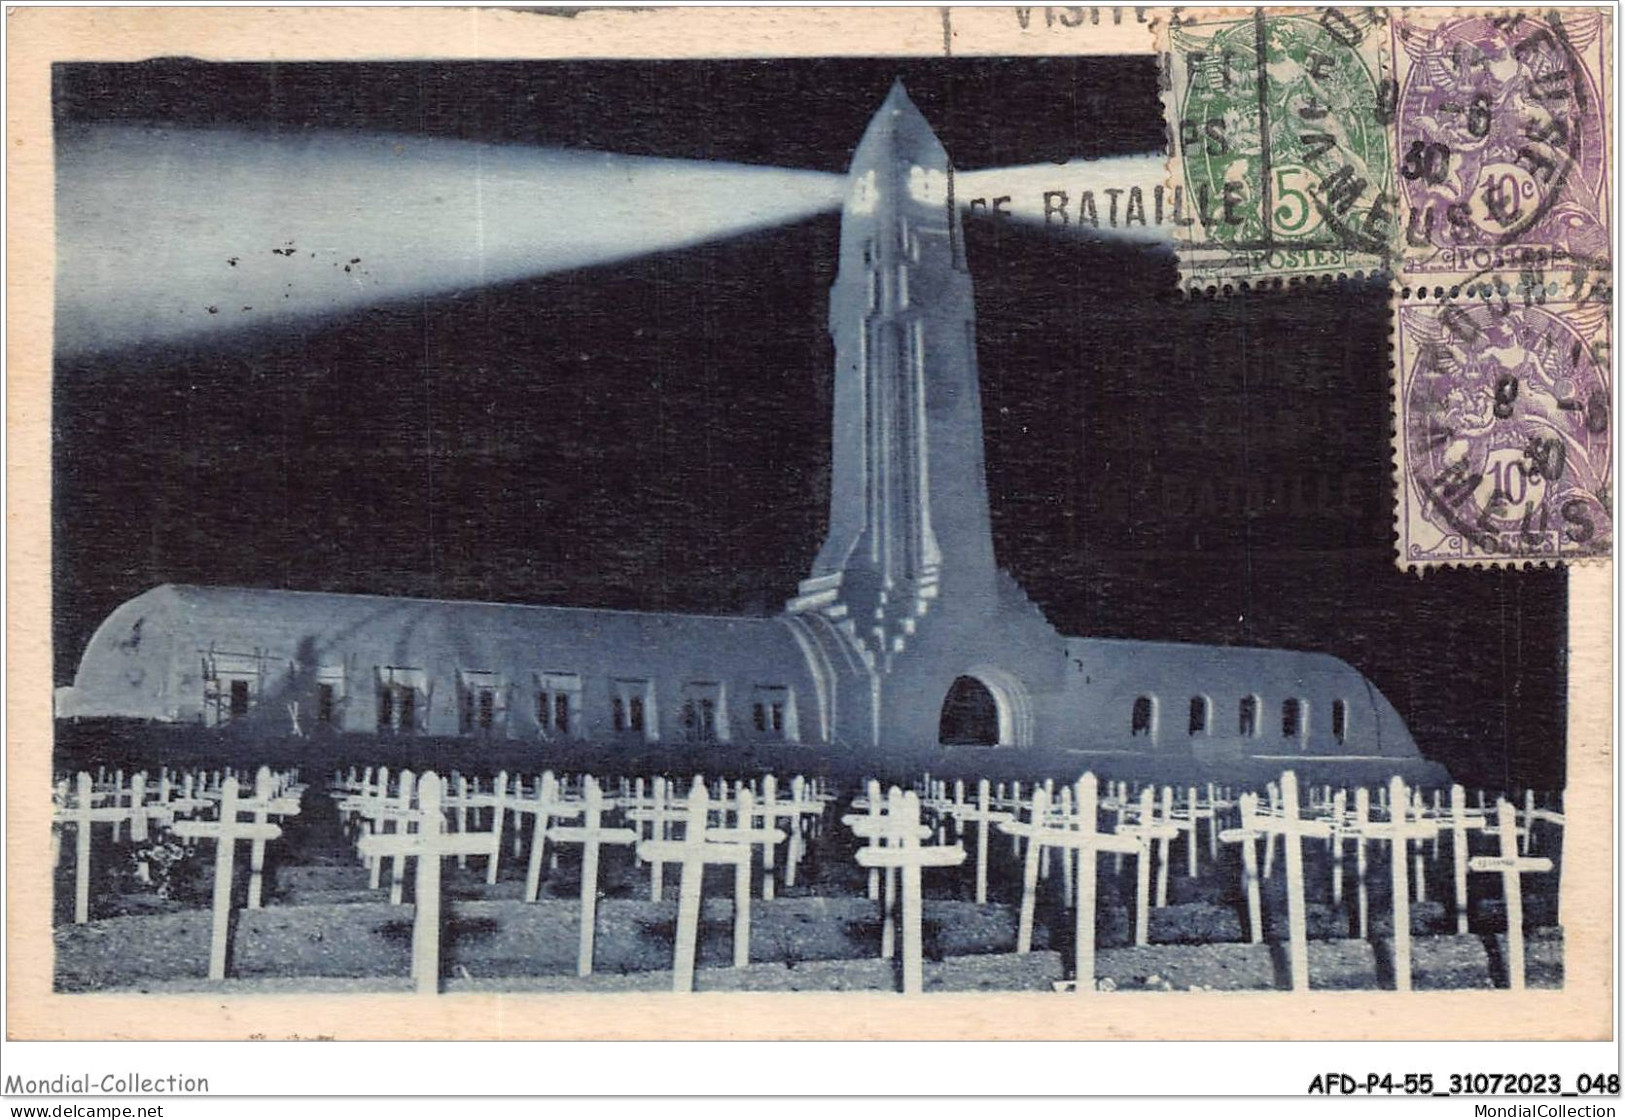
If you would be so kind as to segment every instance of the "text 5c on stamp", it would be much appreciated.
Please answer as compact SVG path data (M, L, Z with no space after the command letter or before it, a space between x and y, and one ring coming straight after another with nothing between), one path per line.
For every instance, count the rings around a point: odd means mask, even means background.
M1175 234L1183 283L1195 286L1290 275L1348 274L1387 270L1395 237L1393 124L1397 90L1387 56L1391 45L1386 17L1372 11L1327 9L1200 10L1170 15L1162 41L1166 46L1164 106L1169 131L1171 180L1191 201L1193 222Z

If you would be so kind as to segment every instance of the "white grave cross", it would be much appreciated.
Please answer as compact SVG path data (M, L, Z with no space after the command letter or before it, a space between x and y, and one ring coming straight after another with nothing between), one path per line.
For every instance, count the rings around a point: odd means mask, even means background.
M956 786L956 799L950 810L954 816L961 841L966 825L973 822L977 825L975 900L978 905L987 902L988 858L989 825L1001 825L1014 819L1011 814L991 807L991 792L989 779L979 780L975 804L970 804L957 796L959 790Z
M227 778L221 788L218 819L212 821L188 820L175 822L174 832L182 837L213 838L216 843L212 905L211 941L208 977L212 980L223 980L225 974L235 847L242 840L277 839L282 830L274 824L240 820L239 787L237 778Z
M130 793L129 818L131 822L131 841L144 844L149 838L149 822L167 824L173 820L176 811L166 798L167 788L160 783L160 799L150 803L146 797L148 790L146 772L138 772L131 780Z
M866 834L862 833L857 835L866 836L870 844L880 844L878 822L885 808L878 781L870 778L866 783L864 796L853 799L854 810L865 811L873 820L872 831ZM867 896L871 902L881 899L881 874L879 868L869 868ZM855 814L841 817L841 823L855 829ZM882 955L891 956L888 948Z
M684 820L686 809L671 795L676 783L658 776L653 779L651 796L648 802L628 809L625 814L630 821L648 823L650 827L649 839L660 841L670 839L672 827ZM664 890L664 863L662 859L645 857L639 847L639 858L650 865L650 897L652 901L661 901Z
M524 799L517 777L511 785L506 770L497 775L490 793L475 792L469 795L469 804L473 806L490 807L492 811L491 833L491 845L486 868L486 885L495 885L498 879L502 839L504 832L505 819L511 812L517 821L517 814L533 803ZM516 822L514 836L519 836Z
M1180 832L1177 825L1167 822L1157 823L1157 792L1148 786L1139 792L1139 812L1133 824L1117 824L1116 835L1142 840L1134 859L1134 944L1150 944L1150 859L1152 855L1152 840L1156 840L1162 848L1163 857L1167 857L1167 843ZM1167 862L1157 874L1157 885L1167 900L1168 876ZM1121 867L1123 852L1113 854L1113 865ZM1121 821L1124 813L1115 813L1115 818ZM1121 797L1128 797L1126 790L1121 790Z
M690 992L693 988L704 871L707 864L749 865L752 857L751 844L742 842L722 843L707 839L711 803L702 778L696 777L688 797L683 839L644 839L638 843L638 854L646 860L678 863L682 865L673 967L673 991ZM742 906L748 906L748 898L736 898L736 923Z
M930 830L920 823L920 803L917 794L893 787L889 792L886 813L880 818L882 833L897 842L891 846L868 846L856 852L857 863L866 867L900 869L902 878L903 990L905 995L923 992L923 918L922 871L923 867L958 866L967 856L959 845L922 846L919 842ZM867 826L870 818L860 818L854 831Z
M1294 771L1283 772L1279 790L1279 814L1258 812L1254 818L1259 830L1265 834L1266 856L1274 835L1282 836L1287 880L1289 958L1291 981L1294 990L1306 990L1309 986L1306 905L1304 896L1302 838L1306 837L1325 838L1331 836L1331 822L1301 818L1298 783Z
M397 797L393 804L386 799L381 808L382 816L379 827L393 823L395 832L408 832L415 828L421 814L412 808L418 780L410 770L402 770L399 775ZM390 905L401 905L404 897L405 855L395 852L389 856L390 870ZM382 865L380 860L374 867L375 879ZM460 851L459 864L465 862L467 856Z
M784 867L784 880L787 887L795 886L798 867L803 855L801 818L805 816L821 817L824 810L823 802L806 798L805 779L799 775L792 779L790 796L786 799L778 797L776 777L767 774L763 779L762 798L755 811L767 829L777 828L779 821L784 821L788 844ZM775 896L774 873L774 843L764 842L762 848L764 867L763 898L770 901Z
M1263 934L1258 858L1255 843L1258 839L1267 835L1258 825L1258 799L1256 793L1243 793L1239 799L1240 827L1222 830L1218 836L1223 843L1238 843L1242 845L1243 875L1247 898L1250 942L1256 944L1261 942Z
M1046 846L1078 850L1075 912L1076 992L1082 996L1096 992L1095 963L1095 930L1097 895L1097 855L1103 852L1120 852L1142 858L1145 845L1140 837L1098 832L1098 783L1093 773L1085 773L1075 785L1076 815L1058 827L1049 819L1047 789L1035 789L1031 819L1026 822L1008 822L1000 826L1005 831L1024 836L1027 846L1021 919L1030 949L1032 914L1034 908L1038 851Z
M705 835L706 841L732 845L744 844L747 856L735 862L734 967L743 967L749 963L750 908L752 862L748 854L753 846L759 844L768 851L785 840L785 833L772 827L758 828L750 824L756 815L753 793L742 783L736 790L735 811L736 823L733 827L707 828ZM765 877L770 882L770 870Z
M602 844L634 844L638 839L637 831L629 828L608 828L603 826L604 799L598 781L589 775L584 781L583 822L580 826L561 826L548 829L547 838L556 843L580 843L583 847L580 892L580 925L578 948L578 975L584 977L592 975L600 849Z
M1136 858L1136 945L1148 945L1149 928L1150 877L1153 843L1162 856L1157 883L1159 908L1166 903L1169 843L1180 832L1177 825L1165 819L1159 821L1156 811L1156 792L1148 786L1141 791L1136 822L1117 827L1116 835L1141 839L1142 847ZM1115 854L1115 862L1120 864L1123 852Z
M1566 817L1560 810L1539 807L1533 789L1525 790L1525 806L1523 814L1522 854L1528 855L1534 851L1536 846L1535 824L1539 821L1544 821L1560 828L1566 827Z
M1500 846L1499 854L1471 857L1466 863L1471 871L1481 873L1499 873L1502 877L1507 933L1508 986L1512 991L1525 988L1525 955L1521 876L1526 873L1550 872L1553 867L1552 860L1542 857L1520 856L1516 808L1504 798L1499 800L1496 808L1497 830Z
M437 994L439 986L441 891L441 860L449 856L487 853L490 849L490 834L444 831L442 780L432 771L423 774L416 784L418 808L412 815L418 830L366 835L360 841L361 854L372 857L390 856L417 859L411 974L419 994Z
M269 767L262 765L257 772L253 799L239 802L239 811L253 814L255 825L266 825L270 816L286 817L300 814L300 799L296 796L276 794L274 779ZM260 909L263 886L263 872L267 834L258 834L251 839L250 876L247 903L248 909Z
M791 796L785 807L796 807L797 819L790 824L788 852L786 862L786 886L795 886L799 867L806 854L805 833L813 837L818 836L828 799L811 787L804 776L797 774L791 780Z
M94 790L91 775L81 770L77 777L76 791L71 804L62 806L54 812L53 823L74 825L76 834L75 902L74 924L83 924L89 920L89 884L91 864L91 831L95 823L111 823L115 826L130 816L130 809L116 804L98 807L94 804L98 796Z
M1485 829L1486 821L1482 810L1467 808L1465 789L1460 784L1451 786L1449 814L1438 819L1441 827L1448 826L1451 832L1455 919L1458 934L1465 934L1469 932L1468 883L1470 846L1468 829Z
M1410 869L1409 841L1426 839L1438 835L1437 822L1413 818L1410 810L1410 798L1403 779L1396 775L1389 781L1387 802L1391 819L1386 822L1363 822L1363 835L1368 838L1388 841L1391 845L1390 865L1393 918L1393 969L1396 991L1411 990Z
M1198 843L1200 822L1204 819L1208 820L1211 849L1217 817L1211 802L1204 803L1200 800L1196 786L1189 786L1186 793L1185 808L1172 812L1172 819L1180 832L1188 833L1187 844L1187 877L1194 878L1198 876Z
M554 819L574 819L582 814L584 807L581 803L566 801L561 794L558 781L552 771L545 771L537 782L535 799L519 798L513 802L514 812L530 814L533 818L531 848L528 857L524 892L524 902L535 902L539 896L540 876L549 828Z
M871 848L900 844L905 828L917 842L932 835L932 829L917 819L914 826L905 826L900 819L889 816L891 805L889 798L881 795L878 781L869 779L866 797L854 801L854 807L868 812L843 816L842 823ZM880 958L893 959L896 953L896 899L898 888L898 867L877 861L868 862L859 857L859 865L869 867L869 900L881 902L882 927Z

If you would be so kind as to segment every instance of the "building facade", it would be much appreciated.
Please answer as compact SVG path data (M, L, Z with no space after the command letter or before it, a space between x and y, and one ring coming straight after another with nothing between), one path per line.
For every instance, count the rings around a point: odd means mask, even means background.
M778 744L878 758L930 758L965 748L1118 760L1156 759L1223 770L1320 762L1382 770L1426 768L1400 716L1367 679L1335 657L1286 651L1063 637L995 559L985 478L972 285L946 151L899 83L872 120L852 160L828 320L836 355L828 534L809 575L777 617L735 618L168 585L152 589L117 608L91 639L73 685L57 692L60 718L116 718L305 735L316 730L629 746Z

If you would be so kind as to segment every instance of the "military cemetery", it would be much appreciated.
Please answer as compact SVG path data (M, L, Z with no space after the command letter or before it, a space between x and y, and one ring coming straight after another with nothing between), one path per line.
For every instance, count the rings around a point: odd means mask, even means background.
M1304 788L1290 769L1261 789L1163 786L1082 776L951 784L924 774L910 788L789 773L721 776L468 773L354 768L321 779L268 767L61 774L55 786L56 984L60 990L543 990L785 990L1114 992L1551 987L1562 985L1557 895L1565 822L1553 797L1409 788L1400 776L1377 788Z

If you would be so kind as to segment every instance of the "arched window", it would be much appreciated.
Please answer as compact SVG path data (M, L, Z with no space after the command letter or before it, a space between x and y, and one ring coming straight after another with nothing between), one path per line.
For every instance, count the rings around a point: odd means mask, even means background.
M1303 721L1303 704L1301 700L1294 698L1288 698L1282 702L1281 719L1282 737L1288 739L1299 739L1304 730Z
M1238 707L1238 734L1244 738L1253 738L1259 734L1258 718L1259 698L1253 694L1241 698Z
M1345 742L1347 731L1347 706L1346 701L1339 699L1333 702L1331 717L1333 738L1340 744Z
M1193 736L1209 733L1210 703L1207 697L1198 695L1191 698L1189 712L1189 734Z
M1131 735L1136 736L1145 736L1150 737L1154 735L1155 712L1155 705L1152 697L1143 695L1136 698L1133 705L1131 723Z

